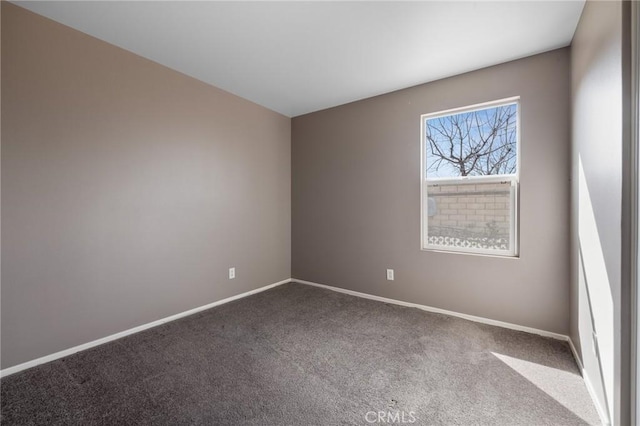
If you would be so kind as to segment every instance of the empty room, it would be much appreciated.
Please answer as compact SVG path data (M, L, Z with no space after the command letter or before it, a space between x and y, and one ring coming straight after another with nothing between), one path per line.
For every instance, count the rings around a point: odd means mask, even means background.
M640 6L634 1L111 1L1 1L1 130L0 424L5 425L561 425L638 425L638 247L640 152L638 148Z

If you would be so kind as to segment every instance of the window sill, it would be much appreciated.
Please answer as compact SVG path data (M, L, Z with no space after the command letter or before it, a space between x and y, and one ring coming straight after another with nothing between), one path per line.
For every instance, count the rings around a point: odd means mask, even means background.
M476 256L496 258L503 259L521 259L519 254L514 255L508 254L486 253L478 252L474 252L454 250L448 250L444 248L421 248L421 252L431 252L443 254L467 255L472 256Z

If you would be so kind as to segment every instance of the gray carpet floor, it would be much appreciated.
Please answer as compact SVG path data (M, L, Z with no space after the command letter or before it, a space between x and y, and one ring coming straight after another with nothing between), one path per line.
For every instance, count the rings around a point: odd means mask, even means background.
M586 390L568 345L564 342L404 307L367 300L300 284L290 283L40 366L0 379L2 425L40 424L269 425L299 425L388 424L445 425L559 425L599 424L597 413Z

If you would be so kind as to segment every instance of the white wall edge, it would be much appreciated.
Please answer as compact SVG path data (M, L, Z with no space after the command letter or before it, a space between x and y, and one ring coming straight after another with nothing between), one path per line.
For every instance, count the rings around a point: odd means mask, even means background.
M78 352L116 340L120 338L146 330L205 310L259 293L293 281L289 278L284 280L217 301L176 314L151 322L86 343L26 362L0 370L0 378L49 362L71 355Z
M602 407L599 402L592 384L579 356L576 349L574 344L571 338L568 338L568 342L571 350L578 366L586 386L588 392L593 402L600 419L603 425L609 426L611 423L605 411Z
M529 333L564 341L569 341L569 336L561 334L519 325L511 323L485 318L447 310L419 304L392 299L354 291L341 288L299 279L293 278L290 281L322 288L367 299L404 306L409 307L417 308L425 311L458 317L464 319L476 322Z

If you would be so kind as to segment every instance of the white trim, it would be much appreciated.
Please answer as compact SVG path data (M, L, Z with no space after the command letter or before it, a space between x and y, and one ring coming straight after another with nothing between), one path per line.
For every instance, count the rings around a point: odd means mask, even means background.
M453 316L476 322L535 334L560 340L567 341L584 380L587 390L593 401L603 425L610 425L606 415L599 403L593 388L572 341L568 336L556 333L524 326L456 312L428 306L368 294L294 278L289 278L281 281L189 310L123 331L109 336L86 343L14 366L0 370L0 378L5 377L23 370L62 358L84 350L116 340L196 313L265 291L278 286L291 282L322 288L362 298L404 306L417 308L425 311Z
M292 282L308 285L367 299L409 307L417 308L425 311L453 316L472 321L518 331L525 332L568 342L570 348L577 365L585 383L587 390L595 406L597 412L603 425L608 426L610 422L606 413L601 406L598 400L594 389L573 343L569 336L534 328L472 315L447 310L424 305L387 298L317 283L300 279L292 278Z
M592 384L579 356L573 342L571 338L568 338L569 345L579 369L585 383L585 386L593 402L602 424L607 426L611 424L605 411L601 405L598 399Z
M500 175L488 175L472 176L448 177L439 177L424 179L428 186L435 186L453 184L458 185L480 183L488 184L493 183L501 183L511 181L517 181L518 177L517 174L504 174Z
M120 332L86 343L29 361L21 364L0 370L0 377L4 377L32 367L59 359L87 349L113 341L123 337L143 331L163 324L172 321L224 304L268 290L277 286L291 282L290 278L249 291L204 305L145 324Z
M510 249L505 250L497 249L481 248L459 247L433 244L429 244L428 225L430 219L428 213L428 209L424 209L424 199L429 200L429 188L434 186L449 185L455 185L459 186L470 185L474 185L474 179L469 179L465 178L461 180L453 179L448 179L436 182L430 181L426 181L422 183L421 195L422 217L421 229L422 245L421 250L470 254L491 255L498 257L513 258L519 258L518 243L518 190L519 184L516 175L503 175L499 176L485 176L491 179L476 179L485 183L509 183L509 245ZM456 197L457 193L454 192L450 193L435 193L430 196L434 197Z
M421 251L427 252L432 251L452 253L488 255L509 258L519 258L519 226L518 221L519 215L518 188L520 180L521 152L521 107L520 96L513 97L430 113L420 115L420 204L421 214L420 231ZM434 178L429 178L426 173L427 157L425 124L427 120L443 116L448 116L473 111L477 111L505 105L516 105L516 173L505 175L475 176ZM472 184L476 182L490 183L510 181L512 185L510 200L510 250L498 250L475 248L462 248L447 246L429 245L428 240L428 226L429 216L425 204L427 203L429 186L445 184Z
M416 308L426 311L436 313L457 317L476 322L500 327L529 333L564 341L568 341L569 337L561 334L552 332L505 322L477 316L470 315L429 306L382 297L331 286L294 278L290 281L298 283L322 288L354 296L382 302L387 303Z
M332 286L294 278L290 280L296 283L308 285L354 296L386 303L420 309L424 311L447 315L464 319L471 321L495 326L537 335L567 342L575 360L588 392L595 406L601 421L603 425L607 426L611 424L605 412L601 407L595 392L574 345L570 337L565 335L535 328L487 318L475 316L419 304L388 298Z
M428 241L427 234L428 224L428 197L425 197L426 181L426 170L425 170L427 162L426 156L427 152L425 145L425 127L426 121L422 115L420 121L420 135L419 139L420 143L420 212L421 216L420 225L420 250L423 250Z
M480 110L488 109L493 107L507 105L516 103L520 100L520 96L514 96L512 97L506 98L487 102L449 109L430 113L422 114L420 119L430 118L434 118L440 116L450 115L473 111Z
M582 362L578 354L573 342L570 337L566 337L569 344L571 351L578 366L581 373L584 369Z
M512 256L517 257L519 256L519 252L518 229L519 231L518 221L519 215L518 210L519 186L518 181L512 181L510 192L510 222L510 251Z

